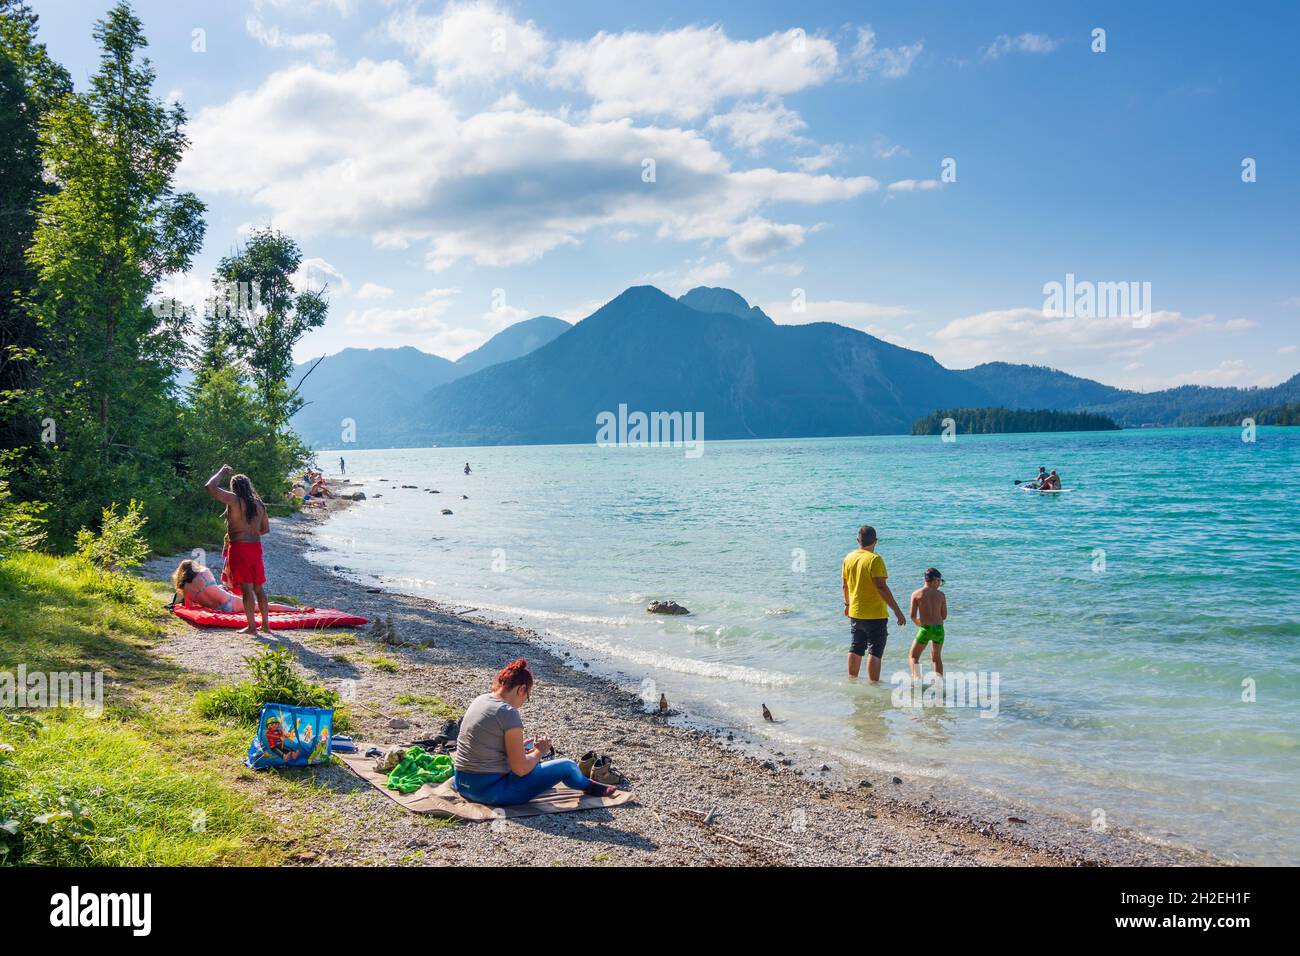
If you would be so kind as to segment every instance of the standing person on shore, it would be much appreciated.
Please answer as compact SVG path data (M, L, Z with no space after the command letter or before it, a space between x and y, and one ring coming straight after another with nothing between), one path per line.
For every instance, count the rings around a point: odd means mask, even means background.
M346 475L346 467L344 458L341 456L339 460L340 469L340 473Z
M220 488L219 483L234 470L226 464L205 483L206 492L225 505L225 519L227 523L229 542L225 576L231 589L240 591L248 626L237 633L257 634L255 607L261 610L263 630L270 635L269 603L264 590L265 574L261 541L261 536L269 532L269 518L264 504L246 474L234 474L227 489Z
M470 464L467 462L464 467L464 474L467 475L471 474Z
M884 559L874 551L877 540L876 530L871 525L862 525L857 534L859 547L844 557L842 565L842 585L844 600L844 615L851 619L851 646L848 658L848 673L851 678L858 678L863 655L869 652L868 675L872 683L880 681L881 661L887 637L888 610L892 610L900 627L905 625L906 619L887 584L887 572Z
M552 751L550 740L542 736L526 742L523 733L523 719L519 712L531 695L535 682L525 660L517 659L504 667L496 676L491 693L480 695L470 705L460 723L454 760L455 788L461 796L476 803L501 806L525 803L559 783L589 795L605 797L615 795L615 787L591 781L574 761L567 759L545 759Z

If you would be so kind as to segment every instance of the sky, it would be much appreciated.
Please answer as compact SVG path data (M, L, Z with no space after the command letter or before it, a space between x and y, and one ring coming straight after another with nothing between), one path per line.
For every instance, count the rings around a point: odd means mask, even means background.
M675 296L698 284L732 287L781 323L833 321L933 355L953 369L993 360L1042 364L1142 391L1182 384L1273 385L1300 371L1300 59L1295 53L1300 4L1276 2L1241 8L1175 3L898 3L538 2L371 0L137 0L161 97L184 104L192 144L177 178L208 205L206 245L190 271L163 290L198 301L215 264L256 227L271 225L293 235L305 253L302 281L328 290L330 320L299 343L299 360L352 347L412 346L455 359L510 324L541 313L578 321L630 285L652 284ZM84 89L98 61L92 29L108 0L31 0L45 44ZM1128 309L1103 290L1119 282L1132 293ZM1052 299L1052 282L1075 293Z

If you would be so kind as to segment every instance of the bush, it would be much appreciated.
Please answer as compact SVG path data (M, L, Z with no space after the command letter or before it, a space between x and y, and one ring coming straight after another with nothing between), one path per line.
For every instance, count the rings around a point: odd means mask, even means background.
M44 520L40 516L46 505L40 502L16 502L12 500L8 478L9 472L9 463L14 457L12 452L0 453L0 558L9 556L16 552L33 550L40 546L45 536L41 526Z
M295 670L293 655L284 648L267 648L258 654L245 659L251 669L251 680L199 693L197 704L200 714L206 718L232 720L243 724L256 725L264 704L273 703L324 708L336 708L339 698L337 693L308 681ZM347 713L336 710L333 727L337 731L347 730Z
M87 528L81 528L76 534L76 548L78 555L103 571L116 572L139 566L149 554L149 545L143 533L147 519L140 503L132 498L124 514L117 515L118 504L114 503L102 511L100 533L96 534Z

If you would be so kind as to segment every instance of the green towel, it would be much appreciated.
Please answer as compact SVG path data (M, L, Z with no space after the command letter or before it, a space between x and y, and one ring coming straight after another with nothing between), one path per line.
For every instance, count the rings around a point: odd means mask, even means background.
M387 786L405 795L419 789L424 783L439 784L450 778L453 772L453 763L449 756L442 754L429 754L416 745L408 750L406 756L388 775Z

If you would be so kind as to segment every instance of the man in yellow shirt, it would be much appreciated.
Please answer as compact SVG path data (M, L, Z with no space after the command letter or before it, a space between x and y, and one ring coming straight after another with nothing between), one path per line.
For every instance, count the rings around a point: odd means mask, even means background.
M883 558L874 552L878 534L872 526L864 525L858 529L857 538L860 547L847 555L842 562L842 581L844 600L844 614L851 619L851 647L848 657L848 672L851 678L858 678L863 655L869 651L868 676L872 682L879 682L882 656L887 636L888 607L894 612L898 626L905 626L906 619L887 584L887 572Z

